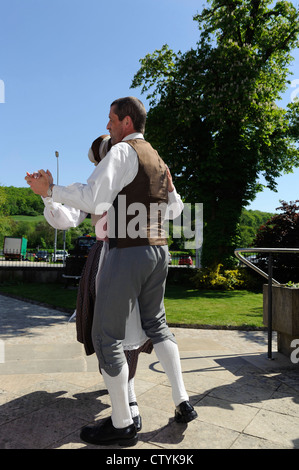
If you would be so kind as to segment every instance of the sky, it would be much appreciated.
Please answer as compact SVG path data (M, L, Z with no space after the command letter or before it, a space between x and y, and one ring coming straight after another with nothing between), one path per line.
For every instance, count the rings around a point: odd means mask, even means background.
M199 32L193 16L202 11L204 0L115 0L108 2L100 0L1 0L0 9L0 186L26 187L25 174L42 168L51 170L56 183L58 162L58 184L66 185L76 182L85 183L94 168L86 155L93 139L106 132L110 103L117 98L130 95L138 96L149 110L145 95L141 95L141 89L130 89L134 75L140 67L140 59L167 44L172 50L184 52L195 46L199 38ZM293 201L299 198L299 168L292 173L278 178L278 193L265 189L246 209L275 212L280 200ZM278 105L283 106L299 95L299 50L294 50L293 57L291 83ZM58 161L55 155L56 150L59 154Z

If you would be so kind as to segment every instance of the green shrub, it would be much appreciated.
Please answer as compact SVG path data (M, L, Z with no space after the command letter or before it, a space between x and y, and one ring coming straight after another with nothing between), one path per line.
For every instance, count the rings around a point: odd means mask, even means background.
M242 266L244 267L239 268L240 276L242 277L240 277L243 281L242 287L240 288L250 291L261 291L262 293L263 285L263 284L268 283L267 279L265 278L255 271L247 267Z
M197 289L205 289L226 290L230 290L243 288L244 281L242 278L242 273L237 269L233 270L223 269L223 264L218 264L216 268L205 268L198 270L197 274L191 279Z

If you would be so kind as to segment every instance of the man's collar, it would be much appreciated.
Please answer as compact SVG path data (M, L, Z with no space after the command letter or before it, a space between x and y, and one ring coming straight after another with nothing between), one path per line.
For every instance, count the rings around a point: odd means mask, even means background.
M125 141L133 139L144 139L144 137L142 133L137 132L135 133L130 134L123 138L123 141Z

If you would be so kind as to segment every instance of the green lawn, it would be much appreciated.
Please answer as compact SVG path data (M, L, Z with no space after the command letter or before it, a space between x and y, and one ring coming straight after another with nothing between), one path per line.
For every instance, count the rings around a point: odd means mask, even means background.
M229 291L198 290L185 288L176 286L168 286L165 298L165 306L167 314L167 319L169 323L208 325L227 326L262 327L263 303L263 294L251 292L243 290Z
M235 291L205 291L190 289L184 286L168 285L166 290L165 301L165 305L168 323L173 324L198 325L208 325L232 327L262 327L262 313L263 297L262 293L255 293L241 290ZM75 310L77 290L75 289L66 288L60 284L27 284L24 283L16 285L0 285L0 292L17 295L21 297L59 307L67 308L70 312Z
M28 222L36 224L37 223L45 220L44 215L33 216L15 215L10 217L17 222Z

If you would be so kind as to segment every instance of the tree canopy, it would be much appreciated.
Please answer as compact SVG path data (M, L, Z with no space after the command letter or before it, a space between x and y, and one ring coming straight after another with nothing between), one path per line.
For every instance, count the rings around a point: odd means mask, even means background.
M291 102L286 109L280 108L276 103L287 84L288 67L292 60L291 51L298 46L299 23L297 10L291 2L280 1L275 4L267 0L211 0L209 8L194 16L200 31L197 46L184 53L172 51L167 45L140 60L141 65L132 82L132 88L140 87L150 101L147 123L146 137L157 149L170 168L177 188L187 202L202 202L204 209L204 234L202 264L208 266L221 262L228 265L233 258L233 250L238 244L238 226L242 209L263 189L257 180L262 173L268 188L275 190L277 177L299 165L299 152L297 146L299 135L299 101Z

